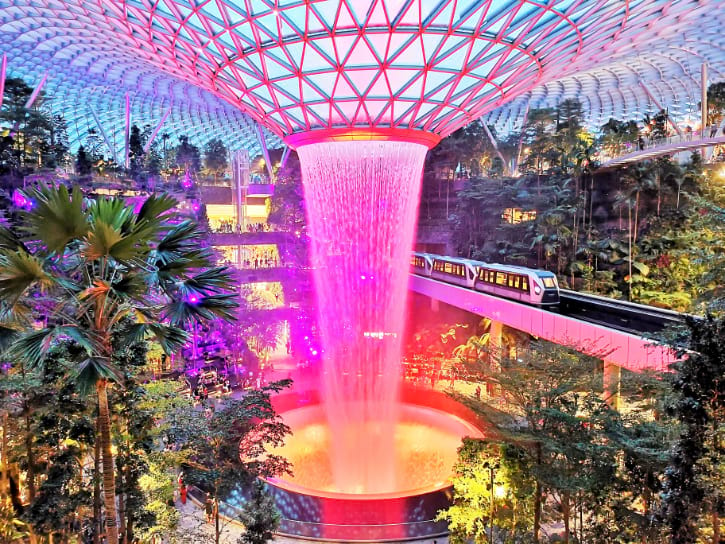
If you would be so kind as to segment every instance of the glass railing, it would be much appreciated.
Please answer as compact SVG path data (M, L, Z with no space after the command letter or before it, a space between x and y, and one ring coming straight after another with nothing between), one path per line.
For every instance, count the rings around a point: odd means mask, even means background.
M608 146L600 151L599 158L599 162L604 163L613 160L623 156L630 155L667 146L701 141L721 137L725 138L725 128L717 125L707 126L704 131L700 130L685 132L681 135L675 133L662 137L641 138L639 141L623 143L616 146Z

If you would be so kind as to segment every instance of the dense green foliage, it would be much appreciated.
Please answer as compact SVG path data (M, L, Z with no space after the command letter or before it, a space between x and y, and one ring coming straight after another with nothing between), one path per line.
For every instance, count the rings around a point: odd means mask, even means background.
M644 129L639 129L636 122L610 119L598 140L582 128L581 106L569 100L555 110L531 110L521 141L524 156L520 168L524 175L515 179L494 179L471 173L457 197L457 206L450 216L452 242L461 256L492 262L507 262L556 271L562 286L684 311L702 310L716 284L709 275L719 268L720 251L717 243L725 231L722 222L712 219L725 204L719 185L720 170L705 167L698 152L693 152L690 161L680 166L668 156L613 171L598 171L596 159L598 149L607 152L637 145L643 134L650 138L661 137L668 127L664 112L644 120ZM492 152L469 145L474 163ZM447 153L455 159L462 153ZM440 149L447 149L445 140Z
M616 413L603 398L597 359L539 341L517 350L516 357L501 356L493 365L490 356L466 361L461 369L469 378L494 388L497 396L483 400L456 394L456 398L471 407L486 421L489 431L486 440L466 440L459 453L459 465L453 482L456 495L454 505L442 515L449 523L455 542L465 542L468 537L483 543L490 528L490 513L493 509L496 540L502 542L550 541L543 535L561 531L564 542L631 542L646 535L647 542L665 542L663 525L657 521L661 483L671 441L667 429L668 421L651 421L650 412L665 391L663 383L653 375L630 375L622 388L632 408L625 414ZM490 483L490 466L495 466L493 495Z
M47 107L45 94L41 92L29 109L26 105L34 89L21 79L9 78L5 81L3 106L0 110L0 178L11 182L20 179L25 175L39 169L51 169L64 166L68 158L68 139L65 121L61 116L52 114Z
M31 407L39 404L41 392L29 382L36 375L42 378L53 361L52 350L60 341L71 340L78 349L65 351L64 379L81 397L95 390L98 407L95 456L101 455L107 540L111 544L118 542L117 499L121 534L143 518L126 513L127 504L134 513L140 500L138 481L145 464L138 455L149 420L133 413L135 382L127 373L132 360L137 367L145 363L145 340L152 337L165 352L171 354L184 344L188 336L181 327L215 318L232 319L237 295L230 293L232 282L227 269L213 269L211 250L198 247L198 229L192 221L178 221L173 209L177 202L168 197L149 197L137 212L120 198L86 200L77 186L70 191L62 186L25 190L35 204L32 210L20 213L15 223L0 232L0 308L10 336L4 355L12 362L10 373L23 379L19 386L7 392L11 398L20 393L25 420L25 454L30 499L36 500L34 435L31 431ZM128 437L115 456L112 451L111 410L116 399L109 392L115 383L125 395L118 401ZM38 530L51 530L52 519L37 509ZM73 477L73 470L61 470L55 478ZM57 523L68 519L59 508ZM93 516L98 522L100 509L96 508Z
M711 536L713 542L720 542L720 520L725 512L725 483L722 465L725 455L725 445L723 441L725 429L725 321L710 316L703 321L689 319L690 342L684 359L675 365L675 373L672 380L673 388L679 395L672 411L681 424L682 431L671 452L670 465L666 473L664 495L664 517L669 527L672 544L692 544L698 542L701 535L700 527L708 523L715 533Z

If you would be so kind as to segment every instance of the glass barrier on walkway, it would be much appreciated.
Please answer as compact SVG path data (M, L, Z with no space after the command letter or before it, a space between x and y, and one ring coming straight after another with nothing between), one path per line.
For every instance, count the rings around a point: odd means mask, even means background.
M701 130L685 132L681 135L676 133L660 138L640 138L639 141L623 143L615 147L610 146L603 148L599 155L599 159L602 163L616 159L623 156L633 154L650 150L665 146L711 139L719 137L725 137L725 127L715 125L706 127L705 131L699 131Z

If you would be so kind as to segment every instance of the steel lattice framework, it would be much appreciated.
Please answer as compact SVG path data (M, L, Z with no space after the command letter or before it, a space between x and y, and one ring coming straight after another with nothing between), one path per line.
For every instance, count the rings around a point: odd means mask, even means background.
M578 97L595 120L645 111L648 101L640 83L648 84L664 103L696 104L700 63L709 63L713 81L723 76L725 0L134 0L0 0L0 52L7 53L10 73L37 81L47 70L48 84L60 98L55 108L64 113L80 138L87 126L89 103L118 121L125 93L131 93L135 117L152 124L170 107L172 129L202 131L205 139L217 134L241 147L257 147L251 120L259 121L278 137L322 128L359 127L419 129L445 135L483 114L494 123L505 124L529 107L552 105L563 98Z

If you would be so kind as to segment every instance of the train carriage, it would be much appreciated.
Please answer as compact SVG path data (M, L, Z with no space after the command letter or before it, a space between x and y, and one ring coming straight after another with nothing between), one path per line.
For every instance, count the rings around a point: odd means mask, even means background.
M415 274L426 276L430 277L430 272L431 274L433 264L433 260L431 256L427 254L419 253L413 253L411 257L411 272Z
M474 262L466 259L436 256L432 256L432 269L430 277L467 288L473 288L475 280L475 271Z
M476 268L476 280L474 286L475 290L534 305L553 305L559 303L559 293L557 280L554 274L547 271L530 269L523 267L481 263Z
M515 300L528 304L544 306L559 304L559 290L556 276L551 272L512 265L492 264L466 259L419 253L414 253L411 259L411 271L416 274L436 279L504 298Z

